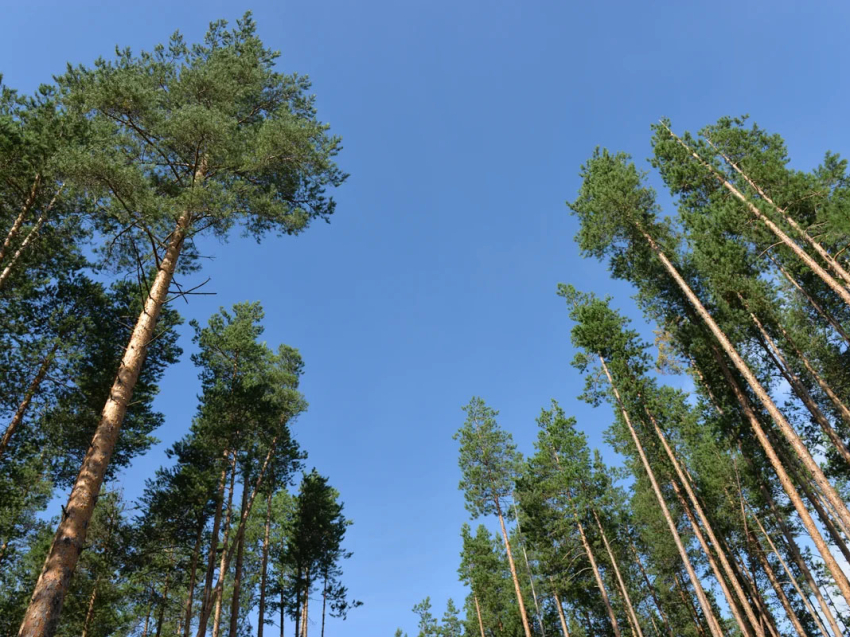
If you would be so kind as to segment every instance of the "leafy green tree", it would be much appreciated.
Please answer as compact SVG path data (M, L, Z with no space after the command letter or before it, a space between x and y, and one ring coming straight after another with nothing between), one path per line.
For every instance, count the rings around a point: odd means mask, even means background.
M192 240L203 231L223 236L237 222L257 238L270 231L297 235L315 218L328 218L335 206L325 195L326 187L339 185L345 177L332 162L341 142L327 134L327 126L317 121L312 98L306 95L307 81L299 76L281 74L272 69L277 55L261 44L253 21L247 14L232 31L222 22L213 23L203 44L190 47L176 34L167 46L135 57L129 50L120 51L117 61L98 60L94 68L75 67L59 80L65 110L89 118L93 131L91 149L73 155L74 180L96 195L98 206L109 211L101 216L101 233L116 236L105 259L118 267L137 262L138 245L147 245L156 274L126 350L66 510L22 628L22 635L52 635L81 549L94 504L115 447L124 416L176 272L187 272L193 266Z

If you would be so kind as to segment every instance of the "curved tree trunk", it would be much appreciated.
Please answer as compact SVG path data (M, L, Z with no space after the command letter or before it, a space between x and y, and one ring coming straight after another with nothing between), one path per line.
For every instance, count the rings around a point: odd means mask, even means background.
M644 468L650 481L653 490L680 556L694 587L698 601L711 631L714 637L723 637L722 631L695 572L682 542L675 524L656 480L655 475L635 430L605 361L601 356L598 357L608 380Z
M54 637L65 596L85 541L88 525L133 392L144 362L147 347L154 335L154 330L162 307L165 301L192 217L187 211L180 219L172 235L141 313L137 321L91 443L65 508L63 515L19 631L19 637Z

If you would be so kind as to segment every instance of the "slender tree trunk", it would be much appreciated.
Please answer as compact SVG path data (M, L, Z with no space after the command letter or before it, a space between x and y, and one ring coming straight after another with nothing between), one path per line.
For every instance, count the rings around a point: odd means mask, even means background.
M562 604L553 583L553 595L558 613L562 632L562 637L570 637ZM482 624L482 637L484 637L483 628ZM477 605L477 598L476 600L476 607ZM480 617L480 611L479 613L479 619Z
M637 565L641 573L645 584L661 617L667 631L671 637L676 637L670 624L669 619L660 602L657 596L654 585L650 581L647 573L640 558L639 553L630 536L629 539L629 544Z
M704 167L708 169L717 180L735 197L744 204L757 219L761 222L787 247L850 306L850 291L825 270L777 225L714 168L704 160L681 139L668 128L668 132ZM799 232L802 236L846 282L850 282L849 275L830 257L826 251L809 237L790 216L785 215L786 221Z
M809 303L833 328L844 340L850 346L850 337L847 333L833 316L824 310L821 306L796 280L781 264L768 254L768 257L792 285L806 298Z
M712 354L734 394L746 418L760 443L784 490L795 509L830 573L836 581L845 599L850 599L850 585L811 517L777 452L763 428L750 404L749 400L732 374L721 354L716 348L711 346Z
M87 637L93 619L99 580L96 580L93 587L92 592L90 596L86 614L82 631L81 637Z
M597 564L594 555L576 511L572 511L577 525L584 550L588 558L599 590L601 595L614 633L617 637L622 635L606 589Z
M606 534L599 518L595 510L591 507L590 509L599 530L602 540L616 577L622 595L625 602L628 614L631 619L633 630L638 637L644 637L639 623L630 597L624 581L621 574L617 561L608 541Z
M749 637L752 633L740 612L740 608L735 597L730 591L723 575L720 570L697 522L688 503L683 496L679 487L673 479L671 484L697 539L699 544L708 560L711 570L720 587L729 608L742 634ZM764 636L753 614L751 624L758 635ZM722 552L721 548L715 544L718 555ZM745 600L741 605L748 608ZM752 613L751 608L748 616Z
M25 395L8 426L0 442L0 459L6 450L13 435L22 422L32 400L35 396L49 369L53 361L60 344L60 340L57 340L43 359L38 371L28 387Z
M164 585L163 596L159 611L155 637L161 637L165 611L168 601L168 597L170 582L170 572L166 577Z
M522 533L520 524L520 520L518 508L514 502L515 517L517 522L517 529L520 540L520 547L522 551L530 583L533 600L535 605L536 615L541 632L542 637L546 637L546 635L534 582L534 578L525 546L522 540Z
M215 559L218 548L219 535L224 503L224 496L229 464L230 450L224 452L224 465L219 482L217 504L213 523L204 589L201 599L201 611L199 617L198 637L205 637L208 615L205 611L210 605L212 597L212 589L215 566Z
M268 560L270 535L270 530L272 507L272 500L273 492L270 488L267 500L267 511L264 529L264 534L261 567L261 579L258 618L258 628L257 637L263 637L265 616Z
M479 603L477 595L473 594L474 603L475 603L476 610L480 631L481 637L485 637L484 627L481 612Z
M757 539L753 536L751 531L749 531L750 537L755 550L756 555L786 613L787 618L790 621L799 637L807 637L806 633L794 611L772 568Z
M678 573L674 573L675 582L676 582L679 593L683 603L687 608L696 627L699 634L703 637L705 637L705 631L701 621L696 607L693 603L693 600L689 593L686 592L684 583Z
M727 588L722 575L716 571L716 576L725 595L731 611L743 635L749 635L746 624L740 614L739 606L734 599L737 598L757 636L764 637L753 612L749 605L737 579L705 513L691 485L669 443L653 414L645 407L647 415L664 450L698 517L718 555L723 571L734 589L735 597L731 596ZM701 545L705 545L705 541L695 520L690 520ZM716 570L710 550L704 546L705 551L713 570ZM684 504L684 499L681 495L676 480L671 481L675 491ZM686 514L691 518L690 508L685 507Z
M19 233L23 223L28 215L37 195L39 186L41 182L41 175L37 173L23 206L20 211L0 248L0 262L2 262L11 244Z
M240 597L244 555L244 533L239 536L237 545L236 562L235 567L233 596L231 606L230 628L229 637L237 637L240 605ZM247 478L243 482L242 499L240 507L240 511L244 511L247 503L248 489Z
M310 588L312 584L308 570L307 582L304 599L303 610L303 615L301 623L301 637L307 637L308 631L308 612Z
M842 634L835 619L828 606L806 562L803 558L794 536L786 524L783 517L778 510L769 490L760 482L760 488L786 541L790 553L816 599L824 616L832 629L834 636L838 637Z
M296 592L296 603L295 608L296 608L294 637L301 637L301 624L302 614L301 591L300 587L297 587ZM198 637L203 637L199 635Z
M756 315L750 311L750 316L757 328L763 340L761 344L763 349L780 373L786 380L830 441L844 461L850 465L850 452L830 423L815 402L808 390L798 377L791 369L781 351ZM739 298L746 308L747 304L739 293Z
M13 268L23 253L37 235L45 220L47 215L54 205L57 198L64 186L63 184L56 193L50 203L41 214L7 265L0 274L0 289L3 288L10 276Z
M142 637L147 637L149 628L150 618L153 606L153 588L151 588L148 605L147 607L144 624L143 626Z
M325 619L326 613L327 591L327 579L325 579L323 589L322 619L321 626L321 632L320 637L324 637Z
M498 498L494 499L505 546L510 569L514 585L519 608L524 630L525 637L532 637L524 602L516 571L511 548L500 504Z
M197 539L192 554L186 604L183 633L184 637L189 637L193 610L193 599L196 580L197 569L203 537L204 523L201 518Z
M226 579L229 563L226 559L230 533L232 524L233 500L235 486L236 468L236 452L234 451L231 456L230 480L224 525L223 548L219 566L219 581ZM213 593L213 597L215 604L214 619L212 637L219 637L220 633L221 623L223 588L216 587Z
M724 351L747 382L813 478L815 482L843 519L850 522L850 513L839 495L826 478L823 472L814 460L806 447L759 381L695 294L648 233L643 233L645 238L668 272L675 281L705 324L714 335ZM850 588L841 591L847 600L850 595ZM765 452L770 456L772 451L765 448ZM761 435L755 433L764 446Z
M280 607L279 611L280 615L280 637L284 637L284 628L285 612L283 591L281 589L280 600Z
M246 523L257 494L262 487L264 476L271 460L274 455L280 434L278 434L272 441L269 449L261 467L252 491L244 509L241 514L234 541L228 547L226 542L223 548L223 568L213 591L213 598L220 595L224 584L224 575L233 557L237 545L244 533ZM205 604L201 610L199 626L197 637L203 637L212 606L211 604ZM285 426L285 420L280 425Z
M699 603L713 636L714 637L722 637L722 631L694 570L680 537L676 526L656 479L639 438L635 430L605 361L600 355L599 358L629 431L659 504L688 575L692 582Z
M824 637L829 637L829 633L823 625L819 616L811 604L809 598L803 591L799 585L794 574L790 569L786 561L781 554L767 531L761 522L756 512L750 507L750 516L756 523L767 542L783 569L788 580L802 600L807 611L811 616L813 620Z
M187 231L193 219L187 211L180 219L172 235L149 294L126 349L99 423L65 508L63 515L19 631L19 637L53 637L56 631L65 595L82 550L95 502L107 470L132 393L141 371L148 345L153 337L160 311L167 298L169 288Z
M786 210L781 208L734 162L726 155L714 146L713 142L709 142L727 163L758 193L760 197L774 208L806 243L810 245L845 283L850 283L850 274L824 249L822 245L809 235L807 231L800 226ZM759 210L749 200L745 200L744 196L726 180L721 178L714 170L716 176L723 181L725 186L738 198L746 203L751 210ZM782 239L782 235L776 235ZM696 156L696 152L691 153Z

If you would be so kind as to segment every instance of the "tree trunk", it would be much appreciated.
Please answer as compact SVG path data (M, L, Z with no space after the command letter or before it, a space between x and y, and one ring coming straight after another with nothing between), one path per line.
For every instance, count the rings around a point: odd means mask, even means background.
M257 637L263 637L265 614L265 606L267 582L267 572L270 536L270 527L272 507L271 508L273 491L270 489L267 501L267 511L264 529L264 534L261 565L261 579L258 618L258 628Z
M19 631L19 637L53 637L56 631L65 595L81 553L94 506L119 435L120 429L143 364L147 347L154 335L154 331L161 309L167 298L169 288L192 216L187 211L180 219L172 235L149 294L126 349L99 423L64 511L63 515Z
M238 538L234 579L233 596L231 606L230 628L229 637L237 637L240 603L241 582L242 578L244 554L244 533ZM244 511L247 502L248 490L247 480L244 480L240 511Z
M321 636L319 637L324 637L325 620L326 612L327 590L327 579L325 578L323 589L322 619L321 626Z
M296 601L295 626L294 637L301 637L301 620L302 612L301 595L301 591L300 587L296 587ZM198 637L203 637L202 635L198 635Z
M784 521L784 517L780 514L768 489L760 482L760 488L786 541L793 560L797 565L805 580L817 600L823 614L829 623L835 637L839 637L842 633L819 588L806 562L803 558L794 536Z
M306 587L303 608L301 626L301 637L307 637L308 631L308 611L310 587L312 583L308 574L306 581Z
M275 452L280 433L272 441L244 510L241 514L234 541L229 547L225 542L222 563L224 567L221 572L213 592L213 597L220 596L224 583L224 575L233 557L234 551L244 532L246 523L256 496L262 486L265 473ZM211 609L211 604L205 604L201 610L201 620L196 637L203 637ZM282 427L286 424L284 420Z
M721 184L725 188L748 208L752 214L766 226L772 233L830 287L835 292L850 306L850 292L824 269L779 227L756 206L750 201L732 184L727 180L712 166L705 161L682 140L668 128L668 132L703 166L708 169ZM848 275L820 246L809 237L790 216L785 215L786 221L799 232L802 236L846 282L850 282Z
M555 601L556 608L558 612L560 624L562 631L562 637L570 637L562 604L552 579L550 576L550 582L552 585L553 596ZM484 637L483 630L483 625L482 628L482 637ZM477 598L476 600L476 606L477 604Z
M473 596L479 625L481 637L485 637L484 627L477 595L473 594Z
M26 198L22 207L6 237L0 249L0 262L2 262L11 244L19 233L23 223L28 215L37 195L39 186L41 182L41 174L36 174L33 184Z
M810 304L835 330L844 340L850 346L850 337L834 317L823 309L819 303L802 287L784 267L768 254L768 257L792 285L807 299Z
M189 637L193 610L193 599L196 580L197 566L200 554L200 550L203 538L204 523L202 518L199 524L199 530L195 546L192 554L188 587L183 633L184 637Z
M794 611L772 568L757 539L753 536L751 531L748 531L752 543L757 557L785 611L787 617L793 626L799 637L807 637L806 633Z
M644 233L644 237L701 318L720 344L724 351L747 382L813 478L815 482L842 518L850 524L850 513L839 495L826 478L821 469L814 460L799 437L740 355L688 285L649 234ZM841 591L843 595L850 596L850 588ZM770 456L772 452L765 447L766 453ZM762 441L762 437L756 432L757 437Z
M644 637L632 603L623 579L615 556L611 548L600 520L594 508L589 508L595 520L605 548L613 569L630 618L635 634L639 637Z
M81 637L87 637L94 614L95 603L97 595L98 586L99 580L96 580L93 587L92 592L90 596L86 614L82 631Z
M787 578L801 599L807 611L810 615L824 637L829 637L829 633L823 625L819 616L810 602L809 598L803 591L799 585L794 574L781 554L767 531L761 522L756 512L750 507L750 516L756 523L771 549L780 563Z
M170 582L170 572L166 577L163 592L163 596L159 611L155 637L161 637L161 633L163 625L165 611L168 601L168 597Z
M700 636L705 637L705 631L696 608L690 595L686 592L684 583L678 573L674 573L674 577L681 598L683 603L687 608Z
M639 555L638 550L629 536L629 544L645 584L661 617L667 631L671 637L676 637L670 624L669 619L660 602L656 594L655 587L650 581Z
M618 623L605 586L603 581L591 547L586 537L583 526L580 521L576 511L572 511L575 519L582 543L583 547L591 565L591 569L594 575L599 590L601 595L614 633L616 637L620 637L621 634Z
M600 355L600 361L611 387L647 475L682 561L691 580L699 603L713 636L714 637L723 637L721 629L702 587L698 579L679 535L678 530L673 520L666 502L656 480L654 473L624 405L605 361Z
M726 155L720 151L708 140L709 142L727 163L758 193L760 197L774 208L797 233L805 242L809 244L845 283L850 283L850 275L811 235L796 222L786 210L781 208L734 162ZM745 202L750 209L759 210L749 200L745 200L742 194L730 184L726 186L736 197ZM724 185L729 183L726 179ZM781 238L783 237L777 234Z
M795 509L829 571L838 584L844 598L850 600L850 585L819 531L780 459L776 450L761 425L747 397L732 374L721 354L713 345L711 352L736 398L746 418L760 443L784 490Z
M224 465L219 482L217 504L213 523L204 589L201 599L201 611L199 617L198 637L203 637L206 632L208 614L204 610L209 607L212 596L212 587L215 568L215 558L218 548L219 533L224 503L224 495L229 463L229 450L224 452Z
M280 607L279 611L280 615L280 637L284 637L284 625L285 615L284 598L283 591L281 588L280 599Z
M53 207L58 196L64 187L62 184L49 204L41 214L9 262L0 275L0 289L2 289L10 276L12 269L23 253L37 235L45 220L48 213Z
M219 580L222 581L226 578L229 562L226 558L231 526L233 509L233 498L235 486L236 468L236 453L234 449L231 458L230 480L224 525L223 548L219 566ZM215 604L214 621L213 626L212 637L219 637L220 634L221 622L223 587L216 587L213 592L213 597Z
M737 598L757 636L764 637L753 612L736 577L705 513L691 486L690 481L683 471L678 459L669 444L666 436L658 424L653 414L645 407L647 415L664 450L698 517L718 555L723 571L731 584ZM734 598L729 593L722 575L717 571L716 576L725 595L731 611L743 635L749 634ZM701 544L705 544L695 520L690 521ZM716 569L711 553L706 545L704 548L713 570ZM675 480L670 481L679 498L684 502ZM684 508L690 520L691 516L689 507Z
M151 591L149 597L149 602L147 607L143 629L141 637L147 637L148 634L150 618L153 606L153 590L151 587Z
M529 579L533 599L535 606L536 614L542 637L546 637L546 635L534 582L534 578L525 546L522 540L522 534L518 508L515 502L513 503L518 532L520 540L520 547L522 551Z
M755 314L750 311L750 316L763 339L761 345L765 352L802 402L844 461L850 465L850 452L830 423L815 402L808 390L798 377L791 369L781 351L766 330L761 322ZM747 304L739 293L739 298L746 308Z
M510 569L514 585L521 617L524 629L525 637L532 637L524 602L521 591L512 554L512 552L500 504L497 497L494 501L495 503L505 546Z
M43 360L35 376L28 387L25 395L8 426L0 442L0 459L3 456L13 435L22 422L30 404L47 374L55 356L60 344L58 339Z

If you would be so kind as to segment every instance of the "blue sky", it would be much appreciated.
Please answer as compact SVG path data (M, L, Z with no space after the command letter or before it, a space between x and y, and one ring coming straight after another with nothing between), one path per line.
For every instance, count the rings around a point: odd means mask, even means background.
M210 19L235 19L252 8L266 44L282 51L281 68L312 76L320 114L345 139L340 164L352 177L337 193L338 211L330 225L317 225L301 237L255 243L235 237L228 244L206 241L201 250L215 256L197 278L218 294L178 305L185 317L203 321L221 305L261 299L266 311L267 341L298 346L306 362L305 392L311 408L295 429L313 464L341 491L353 524L347 545L356 553L345 569L350 591L366 603L345 622L330 622L328 636L391 635L397 626L414 631L413 604L430 594L440 614L445 598L464 599L456 579L460 525L468 518L457 485L456 445L451 436L464 419L460 408L475 393L491 403L524 451L530 451L538 410L556 397L598 446L611 415L574 401L582 382L571 366L566 310L554 291L559 280L616 297L618 305L631 309L628 287L609 280L604 266L580 259L572 240L576 227L564 204L578 190L578 167L597 145L626 150L641 160L649 155L649 124L667 115L678 130L699 128L723 115L750 113L761 125L785 135L796 167L812 168L827 150L848 149L847 107L850 91L841 79L850 6L845 3L692 2L316 1L49 2L33 0L4 6L0 58L4 82L25 92L63 70L65 62L89 63L120 45L149 49L179 28L191 41L201 37ZM198 385L186 337L184 361L168 371L157 406L167 415L159 446L137 461L122 477L126 493L132 497L164 459L163 449L186 432L195 408Z

